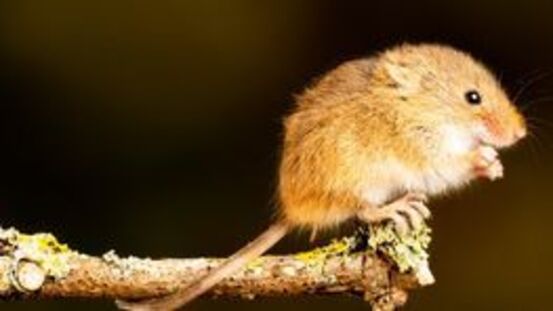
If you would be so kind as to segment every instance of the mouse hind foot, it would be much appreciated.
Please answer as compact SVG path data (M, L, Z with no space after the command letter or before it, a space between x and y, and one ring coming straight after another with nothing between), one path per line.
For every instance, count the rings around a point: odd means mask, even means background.
M399 235L404 235L410 230L415 230L421 227L424 223L431 215L430 211L425 203L427 199L426 195L419 193L408 193L393 202L379 207L369 206L363 207L359 212L357 216L360 220L372 224L387 221L392 221Z

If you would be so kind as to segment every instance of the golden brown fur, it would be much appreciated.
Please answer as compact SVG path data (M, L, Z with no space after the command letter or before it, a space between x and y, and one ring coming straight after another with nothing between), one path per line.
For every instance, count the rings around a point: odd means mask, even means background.
M489 130L496 133L487 143L502 146L518 139L513 132L524 131L524 122L495 79L486 68L466 54L445 46L435 45L404 45L371 58L347 62L329 73L297 98L297 106L285 122L286 133L280 172L280 197L283 216L292 224L311 228L335 225L356 215L357 210L365 204L382 205L399 193L412 190L430 194L441 192L464 183L472 178L470 158L467 153L453 154L444 147L444 140L452 139L443 129L444 125L453 124L455 130L467 133L467 139L473 139L471 132L481 124L494 124ZM478 108L467 105L463 96L467 89L480 88L487 103ZM383 193L367 198L362 192L383 188ZM475 139L467 142L467 149L480 142ZM452 162L457 171L451 172ZM398 166L394 171L390 166Z

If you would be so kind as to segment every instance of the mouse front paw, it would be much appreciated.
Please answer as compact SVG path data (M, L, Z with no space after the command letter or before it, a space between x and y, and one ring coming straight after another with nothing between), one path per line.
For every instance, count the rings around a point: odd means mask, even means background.
M503 177L503 166L498 157L497 151L493 148L489 146L479 146L475 151L473 158L473 168L474 172L477 177L486 178L491 180L495 180Z
M386 205L379 207L368 207L361 210L358 216L361 220L370 223L375 223L385 221L392 221L399 235L404 235L411 230L417 230L424 224L425 220L431 216L430 211L426 205L427 198L424 194L414 193L408 193L402 197Z

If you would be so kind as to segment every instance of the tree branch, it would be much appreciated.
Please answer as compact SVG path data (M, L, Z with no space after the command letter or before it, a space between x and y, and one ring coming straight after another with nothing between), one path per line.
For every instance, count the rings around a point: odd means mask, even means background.
M13 229L0 230L0 299L30 299L78 297L83 298L109 298L125 300L138 300L164 296L188 285L221 263L224 259L208 258L186 259L140 259L135 257L121 258L111 251L98 258L78 253L61 244L50 234L24 235ZM281 256L264 256L251 263L230 278L224 280L210 291L208 295L253 299L259 296L288 296L314 294L328 294L347 293L361 296L372 305L375 310L393 310L407 301L407 290L427 285L433 281L431 274L399 273L397 266L373 251L358 251L353 238L345 238L326 247L303 253Z

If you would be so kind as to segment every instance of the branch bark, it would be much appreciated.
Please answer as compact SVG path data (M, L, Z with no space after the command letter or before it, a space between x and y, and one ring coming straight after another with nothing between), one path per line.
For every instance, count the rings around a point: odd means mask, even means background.
M164 296L186 286L221 263L225 259L209 258L183 259L140 259L135 257L121 258L113 252L97 257L77 253L60 244L50 235L24 235L12 229L12 231L0 230L0 299L30 299L78 297L83 298L109 298L125 300L138 300ZM361 296L372 305L374 310L393 310L407 301L407 290L420 287L420 280L413 274L398 272L394 265L373 252L361 251L355 252L335 251L335 246L331 251L319 249L311 252L280 256L266 256L259 258L216 286L208 295L214 297L224 296L251 299L260 296L283 296L348 293Z

